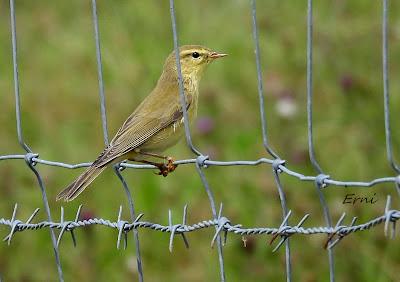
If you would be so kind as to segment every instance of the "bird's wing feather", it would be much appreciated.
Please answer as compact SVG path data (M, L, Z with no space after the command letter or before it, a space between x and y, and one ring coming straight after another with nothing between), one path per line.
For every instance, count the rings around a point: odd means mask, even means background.
M145 111L136 111L126 120L113 139L94 163L97 168L105 165L117 158L140 146L160 131L170 126L181 119L183 115L182 107L178 103L174 103L171 105L163 105L159 111L148 113ZM189 96L187 100L187 111L191 104L191 97Z

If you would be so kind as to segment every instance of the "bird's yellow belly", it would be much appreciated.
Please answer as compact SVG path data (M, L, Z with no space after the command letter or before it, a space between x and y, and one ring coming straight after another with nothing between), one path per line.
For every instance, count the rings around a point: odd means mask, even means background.
M180 140L184 132L183 123L181 124L183 125L177 125L168 127L162 130L158 133L149 139L146 143L141 146L140 145L140 150L150 152L156 152L160 153L173 146Z

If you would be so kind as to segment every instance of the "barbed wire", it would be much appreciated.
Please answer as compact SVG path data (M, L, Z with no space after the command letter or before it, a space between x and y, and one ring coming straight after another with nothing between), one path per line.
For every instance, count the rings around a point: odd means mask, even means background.
M265 227L245 228L240 224L232 225L231 220L222 215L223 206L221 203L217 219L204 220L191 225L186 224L188 210L187 205L184 206L182 223L178 224L173 224L172 219L172 213L169 209L168 218L169 224L165 225L141 220L144 214L140 214L131 222L122 219L122 206L120 206L116 222L107 219L99 218L80 219L80 214L82 209L82 205L79 206L74 220L64 220L64 208L61 206L61 212L60 221L56 222L50 221L43 221L36 223L31 223L35 216L39 213L40 209L38 208L32 213L26 221L16 219L18 204L15 204L11 219L0 218L0 225L9 226L10 232L3 240L10 244L15 233L27 230L36 230L46 228L61 230L57 240L58 247L65 232L70 232L72 236L75 247L76 245L76 240L73 232L75 229L92 225L101 225L119 230L118 231L117 248L119 248L122 234L126 235L129 232L141 228L145 228L168 233L172 233L169 248L172 252L173 245L172 240L175 235L188 233L201 229L212 227L216 227L216 231L211 241L213 247L218 234L225 233L225 237L224 241L226 244L226 235L228 232L239 235L273 235L271 244L277 236L282 236L281 242L277 244L273 251L276 251L289 236L296 234L312 235L313 234L329 234L329 241L335 236L339 237L334 242L326 246L329 249L335 246L339 240L352 233L360 231L364 231L383 223L385 236L388 236L389 225L391 228L390 238L394 238L396 223L400 218L400 211L390 209L391 201L391 197L388 195L385 209L383 215L372 219L362 224L354 225L358 217L354 217L349 225L341 225L347 213L343 213L334 227L313 227L305 228L303 225L310 215L306 214L295 226L289 226L287 223L292 213L289 209L286 216L279 227ZM188 247L188 240L183 235L186 247Z
M74 245L76 245L74 230L93 225L100 225L118 230L117 249L124 237L124 248L127 244L127 234L132 231L135 245L139 281L144 281L138 229L145 228L170 233L169 250L173 250L173 240L175 235L181 235L186 247L190 245L185 234L204 228L216 228L210 246L217 245L220 276L220 281L226 281L224 264L223 247L228 233L240 235L272 235L271 243L278 237L282 238L272 251L276 251L285 243L286 280L291 281L291 269L290 236L297 234L311 235L316 234L327 234L328 238L325 245L328 251L330 275L330 282L335 280L333 247L351 233L368 230L384 223L384 232L387 237L391 225L390 238L394 238L396 223L400 218L400 211L391 209L391 196L387 197L386 205L383 215L371 219L363 224L355 225L357 218L353 217L349 225L342 224L346 216L344 212L335 225L332 221L326 201L323 194L324 189L331 187L370 187L385 183L393 183L400 197L400 169L394 159L392 145L390 121L388 60L388 0L383 0L382 9L382 56L384 113L387 159L396 174L367 181L351 181L336 180L325 174L315 155L313 132L313 12L312 0L307 0L307 84L307 125L309 157L317 175L305 175L288 168L286 161L281 159L269 142L266 116L264 108L264 99L260 50L255 0L251 0L252 34L254 40L262 139L265 150L270 158L264 157L253 160L243 160L223 161L211 160L200 151L192 142L185 104L182 76L180 68L178 35L175 14L174 0L169 1L174 48L178 73L179 93L183 111L186 143L196 157L174 162L178 165L195 165L197 171L209 200L213 218L190 225L186 224L187 206L183 209L182 224L173 224L171 209L168 214L168 226L147 221L141 221L143 214L136 215L133 198L127 183L121 172L125 169L154 169L155 166L123 162L114 166L114 171L121 183L127 198L130 214L130 222L122 219L122 206L120 206L116 222L100 218L79 220L81 205L78 209L74 220L64 220L64 208L61 207L60 221L53 221L47 199L45 185L39 172L36 168L37 164L73 169L88 167L91 163L81 163L73 164L43 159L28 146L23 137L21 115L21 101L20 97L17 53L16 26L14 0L10 0L10 20L14 81L14 93L16 105L16 121L18 141L25 154L0 155L0 161L11 160L25 160L26 164L35 175L41 192L47 220L36 223L31 223L40 210L36 209L26 221L17 220L17 203L14 207L11 219L0 218L0 225L10 227L10 233L3 239L10 244L15 233L28 230L49 229L55 257L59 280L64 281L58 247L65 232L70 232ZM282 208L282 221L279 227L257 227L245 228L239 224L233 225L230 219L222 214L222 203L217 213L214 195L203 170L213 166L256 166L266 164L271 166ZM289 219L292 213L287 207L285 193L279 177L283 173L303 181L314 182L317 194L320 201L326 226L305 228L303 226L310 214L306 214L296 225L289 225ZM108 144L108 135L100 40L96 0L91 0L92 15L99 91L100 110L104 144ZM57 237L53 231L60 230Z

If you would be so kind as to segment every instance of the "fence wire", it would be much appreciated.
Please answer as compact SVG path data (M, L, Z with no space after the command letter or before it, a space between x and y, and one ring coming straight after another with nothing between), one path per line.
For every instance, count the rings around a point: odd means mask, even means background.
M92 225L100 225L118 230L117 249L123 240L126 249L128 232L132 232L135 245L139 281L144 281L138 229L145 228L170 233L169 250L173 250L174 235L180 235L186 247L189 247L189 242L185 234L206 228L215 228L215 234L211 241L211 246L217 245L220 274L220 281L226 281L225 274L223 249L228 233L243 235L272 235L271 243L279 236L280 240L272 251L276 251L285 243L286 281L292 281L290 245L289 237L295 234L327 234L328 238L326 244L330 273L330 282L335 280L333 247L349 234L370 229L383 223L385 236L394 237L396 224L400 217L400 210L391 209L391 196L387 197L386 207L383 214L364 223L355 225L357 218L353 217L348 225L342 224L346 216L345 212L334 225L322 191L332 186L345 187L369 187L384 183L392 183L400 197L400 168L393 155L390 121L388 54L388 20L389 0L382 0L382 66L384 115L387 159L395 175L373 179L369 181L346 181L336 180L324 173L315 156L313 132L313 41L313 0L307 0L307 60L307 113L309 158L317 174L310 176L304 175L288 168L286 163L272 148L268 140L267 122L264 107L264 99L260 53L255 0L251 0L252 25L257 73L261 126L263 145L270 158L265 157L253 160L215 161L204 155L193 145L187 116L179 57L179 44L175 13L174 0L169 0L174 50L175 51L181 102L183 111L186 143L196 157L191 159L179 160L174 164L185 165L194 164L209 200L213 218L193 224L187 224L187 205L183 210L182 223L172 223L172 211L169 209L168 225L164 225L142 220L143 214L136 215L132 196L129 188L121 172L125 169L154 169L153 165L134 164L123 162L114 166L114 171L121 183L127 198L130 214L130 222L122 219L122 206L120 207L116 221L99 218L79 220L81 206L77 211L74 220L65 220L63 207L59 221L52 220L45 185L39 172L36 168L37 164L62 167L68 169L76 169L90 166L91 163L72 164L42 159L28 146L23 137L19 86L15 8L14 0L10 0L10 17L16 121L18 141L25 154L0 155L0 160L25 160L28 167L36 176L42 197L47 220L36 223L31 223L40 210L36 209L26 221L17 219L17 203L10 219L0 218L0 225L8 227L11 231L4 239L9 245L17 232L47 228L50 233L59 280L64 281L60 255L58 248L64 234L69 231L75 246L76 242L74 233L76 229ZM254 227L246 228L239 224L233 224L229 218L224 216L222 203L217 211L215 198L203 170L208 167L217 166L255 166L264 164L271 165L282 208L282 224L278 227ZM324 215L326 226L318 227L302 227L309 216L307 213L296 225L289 225L289 219L292 213L287 207L285 195L280 178L282 172L301 181L314 182ZM96 0L92 0L91 3L98 78L100 109L104 143L108 145L108 135L100 40ZM54 233L55 229L59 230L58 236Z

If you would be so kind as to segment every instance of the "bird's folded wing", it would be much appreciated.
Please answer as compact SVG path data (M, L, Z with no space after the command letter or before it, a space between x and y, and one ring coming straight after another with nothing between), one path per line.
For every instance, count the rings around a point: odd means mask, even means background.
M94 163L97 168L105 165L115 159L140 146L160 131L170 126L174 123L178 121L183 117L183 111L179 104L179 107L174 109L170 108L157 116L153 114L144 116L139 113L134 113L126 120L113 139ZM188 101L187 109L189 109L191 103Z

